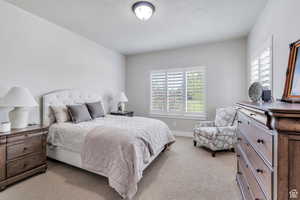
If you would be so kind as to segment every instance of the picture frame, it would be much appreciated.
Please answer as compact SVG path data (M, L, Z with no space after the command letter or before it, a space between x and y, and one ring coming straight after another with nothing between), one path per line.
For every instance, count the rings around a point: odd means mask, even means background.
M300 40L299 40L291 44L290 45L290 52L289 57L288 66L286 74L286 78L284 92L282 97L282 101L294 103L300 103Z

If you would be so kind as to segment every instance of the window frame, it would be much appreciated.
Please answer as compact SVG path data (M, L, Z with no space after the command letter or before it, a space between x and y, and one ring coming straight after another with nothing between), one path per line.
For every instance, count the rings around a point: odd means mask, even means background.
M175 118L181 119L185 119L206 120L207 118L207 103L206 99L207 95L207 88L206 67L204 66L198 66L194 67L172 68L167 68L163 69L155 70L150 71L149 77L150 85L150 98L149 115L153 117ZM185 111L178 112L170 111L172 112L167 111L169 102L168 99L168 88L167 86L168 78L166 73L166 90L165 97L166 101L164 107L165 111L153 111L152 108L152 74L155 73L159 73L159 72L163 73L174 72L183 72L183 92L184 96L183 100L182 105L185 110ZM186 112L187 108L187 84L186 73L188 72L192 72L194 71L199 71L202 75L203 73L203 81L204 85L203 92L203 100L204 110L205 111L196 113L190 112Z

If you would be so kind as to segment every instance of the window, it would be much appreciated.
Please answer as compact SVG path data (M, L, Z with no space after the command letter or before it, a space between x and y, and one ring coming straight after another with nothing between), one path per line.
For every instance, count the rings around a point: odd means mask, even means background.
M269 47L265 49L256 57L252 61L251 63L250 80L251 85L253 82L260 82L263 86L264 87L268 87L266 88L272 89L272 55L271 48Z
M205 67L195 67L193 68L174 69L168 70L163 70L155 71L151 72L151 114L169 115L185 117L190 116L201 117L206 118L205 109Z

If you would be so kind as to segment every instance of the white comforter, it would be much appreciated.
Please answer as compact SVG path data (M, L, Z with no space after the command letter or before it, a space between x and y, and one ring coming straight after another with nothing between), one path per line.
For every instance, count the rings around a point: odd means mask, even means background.
M62 147L82 154L82 166L87 169L91 170L108 177L110 186L114 188L121 196L130 198L136 193L138 181L142 178L142 174L145 164L151 160L151 156L156 155L164 145L174 142L175 140L167 125L161 121L147 118L137 117L130 117L112 116L108 115L107 117L94 120L89 122L85 122L78 124L65 123L61 124L55 124L51 126L49 131L48 142L55 146Z

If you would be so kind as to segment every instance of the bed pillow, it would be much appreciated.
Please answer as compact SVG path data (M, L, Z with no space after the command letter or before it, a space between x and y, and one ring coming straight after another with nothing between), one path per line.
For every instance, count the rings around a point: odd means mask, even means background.
M51 108L55 117L57 123L61 123L66 122L71 120L68 110L69 109L65 106L51 106Z
M73 122L74 123L78 123L82 122L87 121L93 120L92 119L86 105L85 104L81 104L79 105L68 105L67 107L70 115Z
M104 109L101 101L96 102L86 103L86 105L90 114L93 119L98 118L106 116L105 115Z

